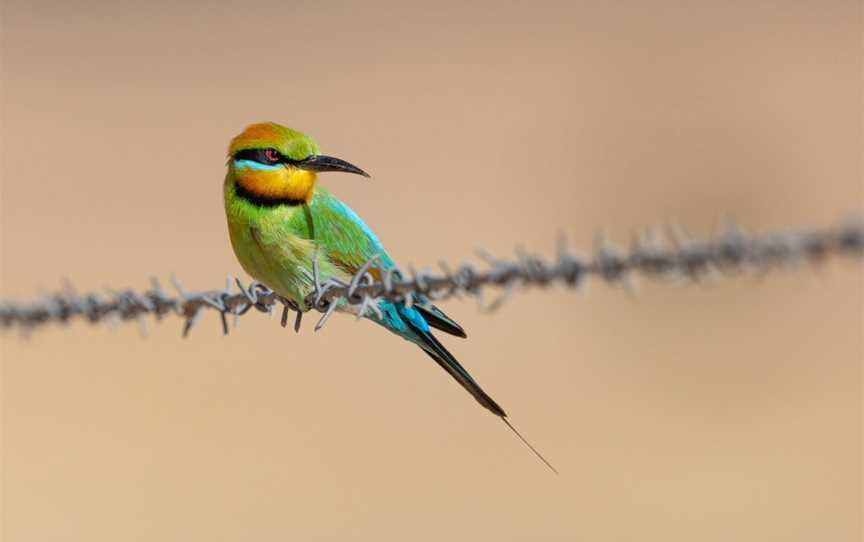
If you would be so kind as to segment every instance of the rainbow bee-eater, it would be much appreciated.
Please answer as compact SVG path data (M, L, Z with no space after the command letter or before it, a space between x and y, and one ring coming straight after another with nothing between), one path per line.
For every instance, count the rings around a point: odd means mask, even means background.
M363 170L343 160L320 154L318 145L307 134L273 123L258 123L248 127L231 141L228 152L228 169L224 184L224 200L231 243L238 260L247 273L282 296L302 307L306 298L316 288L313 261L317 261L317 275L321 282L334 278L347 283L371 257L378 257L369 271L374 278L380 280L383 271L395 265L375 233L345 204L317 183L317 174L324 172L344 172L369 177ZM495 402L432 333L432 328L464 339L467 335L458 324L424 297L418 296L410 307L401 302L381 301L378 306L380 314L370 310L363 316L417 346L458 382L483 406L499 417L551 468L549 464L511 425L504 410ZM351 310L350 304L341 304L336 310Z

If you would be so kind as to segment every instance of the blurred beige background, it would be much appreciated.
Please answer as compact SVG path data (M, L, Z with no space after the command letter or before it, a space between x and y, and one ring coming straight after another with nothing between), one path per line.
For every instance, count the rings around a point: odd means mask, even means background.
M176 273L190 289L218 287L229 273L243 275L230 250L220 199L228 139L252 121L274 120L309 131L325 150L371 171L373 181L328 174L322 181L363 215L399 261L421 265L472 258L476 246L507 255L518 244L551 254L559 229L585 249L600 228L622 241L643 227L675 220L703 235L726 213L753 230L831 223L862 207L862 23L860 2L690 2L446 3L414 8L401 3L2 1L2 295L26 298L69 277L81 289L147 285L148 276ZM369 324L336 317L321 333L292 334L258 314L244 318L238 331L225 339L213 314L181 341L179 319L163 321L143 340L133 324L113 332L83 324L45 330L28 341L2 336L2 532L8 542L59 540L802 540L854 541L862 535L862 275L854 264L837 263L822 269L690 287L644 283L637 298L595 283L587 294L558 291L521 292L495 316L484 315L469 301L447 303L445 309L463 322L471 339L444 341L511 415L513 421L562 472L552 476L505 428L417 350Z

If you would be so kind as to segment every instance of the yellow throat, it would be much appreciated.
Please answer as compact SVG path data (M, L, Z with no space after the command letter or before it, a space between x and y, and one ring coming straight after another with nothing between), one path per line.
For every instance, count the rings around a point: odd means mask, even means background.
M265 166L241 160L231 163L231 169L236 184L249 194L266 199L304 201L308 203L312 198L317 177L316 172L300 169L290 165Z

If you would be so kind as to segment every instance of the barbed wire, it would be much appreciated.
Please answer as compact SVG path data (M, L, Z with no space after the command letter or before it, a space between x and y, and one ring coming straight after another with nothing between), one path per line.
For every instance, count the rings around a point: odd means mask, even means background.
M236 327L240 317L252 310L272 314L281 306L281 325L288 326L290 313L295 312L293 328L299 331L304 313L314 310L322 314L314 328L320 330L337 308L349 309L360 318L364 316L381 317L379 303L384 300L411 303L428 300L440 301L456 296L473 296L485 310L493 311L502 305L516 288L545 287L558 284L570 289L579 289L590 277L631 289L634 276L695 282L711 276L739 275L743 273L762 274L776 269L819 263L831 257L850 256L860 259L864 254L864 220L847 222L835 227L758 235L745 232L730 222L708 240L693 239L680 228L666 228L661 236L655 229L634 237L627 249L616 248L602 235L597 236L592 256L580 256L572 252L563 236L559 238L557 255L551 260L519 249L512 259L496 258L482 251L477 253L486 265L464 264L454 269L441 262L439 272L391 269L381 271L377 282L370 271L376 270L377 256L366 262L348 283L320 277L316 257L313 263L314 288L301 305L285 298L258 281L245 286L240 280L229 277L223 289L189 293L173 276L171 282L176 295L168 294L157 279L151 279L151 288L139 293L132 290L109 290L99 293L80 294L67 282L60 290L29 303L0 300L0 328L17 328L26 334L49 323L63 324L78 319L93 323L137 320L146 335L145 315L153 315L157 320L172 313L185 318L182 335L186 336L207 309L220 313L223 334L230 332L229 316ZM485 304L484 293L488 287L500 290L499 296Z

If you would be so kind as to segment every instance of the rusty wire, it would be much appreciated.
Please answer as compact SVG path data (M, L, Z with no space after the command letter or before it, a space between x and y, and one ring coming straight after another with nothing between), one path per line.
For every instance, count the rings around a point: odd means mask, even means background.
M379 303L384 300L410 303L423 298L439 301L462 295L473 297L488 311L498 308L516 288L561 286L576 290L591 277L613 285L629 286L633 276L694 282L708 276L763 272L805 264L816 264L830 257L845 256L857 257L859 263L864 255L864 222L859 220L834 227L757 235L746 233L730 223L708 241L691 238L677 229L668 229L663 237L652 231L634 238L628 249L617 248L598 235L592 256L582 257L572 253L563 238L559 240L557 255L552 260L521 251L512 259L499 259L480 252L485 265L464 264L454 270L440 263L440 272L385 270L377 282L368 271L375 266L376 258L368 260L348 283L319 277L317 260L313 264L314 288L302 305L285 298L258 282L244 286L239 279L229 278L224 288L202 292L189 292L172 276L173 294L167 293L157 279L153 279L150 288L140 293L130 290L78 294L70 284L29 304L0 300L0 328L17 328L26 333L49 323L65 323L77 319L94 323L137 320L145 331L144 316L151 315L157 319L172 314L184 317L183 336L187 335L207 308L220 314L223 333L230 332L229 317L237 324L239 317L253 309L271 314L281 306L282 327L288 326L290 314L295 313L293 328L299 331L303 313L313 310L322 314L315 327L318 331L337 308L350 308L359 316L380 317ZM491 303L484 303L483 292L490 287L501 291Z

